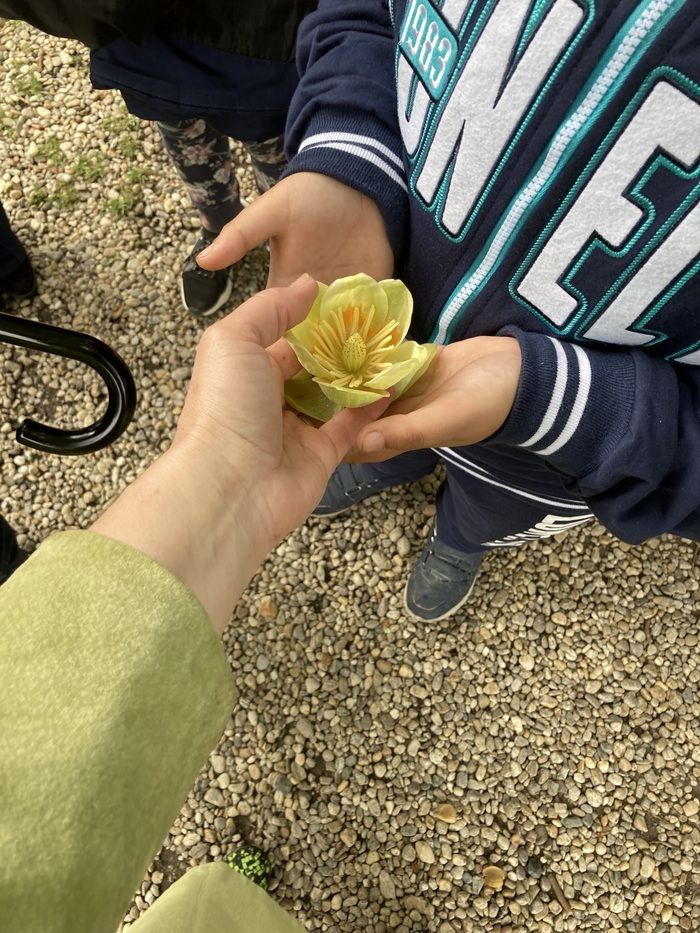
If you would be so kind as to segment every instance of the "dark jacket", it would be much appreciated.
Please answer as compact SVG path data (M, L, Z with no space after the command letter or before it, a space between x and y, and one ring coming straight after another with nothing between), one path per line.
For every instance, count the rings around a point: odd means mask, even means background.
M296 31L302 18L316 7L316 0L238 0L234 3L227 3L223 0L199 0L195 3L183 3L170 0L52 0L0 0L0 16L10 19L22 19L50 34L77 39L92 48L102 46L122 36L138 41L149 33L162 30L225 51L256 58L292 61L294 57Z
M584 499L598 518L622 539L634 543L667 531L700 541L700 195L700 0L606 0L563 3L413 3L408 0L321 0L318 12L304 21L299 36L300 83L291 105L287 130L291 171L312 171L346 182L373 198L382 212L399 259L399 273L412 290L416 310L412 322L415 339L445 343L481 335L510 334L519 340L523 362L518 396L504 427L481 447L526 474L540 465L563 476L569 490ZM464 448L454 458L469 465L472 448Z

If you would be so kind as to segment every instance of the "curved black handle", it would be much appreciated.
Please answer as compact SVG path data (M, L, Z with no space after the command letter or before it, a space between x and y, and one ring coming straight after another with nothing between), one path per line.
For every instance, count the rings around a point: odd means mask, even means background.
M105 382L108 392L107 408L103 416L92 425L73 430L58 429L26 418L15 431L19 443L41 451L60 454L82 454L99 450L116 440L124 431L132 419L136 404L136 389L132 374L125 362L113 349L98 339L86 334L0 312L0 341L29 349L78 360L95 370Z

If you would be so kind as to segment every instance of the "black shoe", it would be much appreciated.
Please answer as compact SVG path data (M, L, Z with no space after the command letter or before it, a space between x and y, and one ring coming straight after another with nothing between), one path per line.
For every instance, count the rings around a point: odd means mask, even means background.
M197 263L195 257L213 242L217 235L202 227L199 237L184 264L181 277L181 294L184 308L196 316L208 316L220 309L230 297L232 289L232 283L229 269L210 271L201 268Z
M370 497L391 486L400 485L394 481L379 478L372 469L371 465L349 464L342 464L333 472L321 501L312 514L315 517L332 518L345 512L365 499Z
M27 256L14 271L0 279L0 293L5 293L17 299L27 299L32 297L36 294L37 288L37 284L35 274L30 261Z
M29 556L29 552L15 546L14 552L10 558L6 560L0 560L0 585L6 582L9 578L26 560Z
M226 863L235 871L243 875L265 890L267 890L271 868L269 859L263 851L252 845L243 845L228 854L225 858Z
M413 569L405 590L404 603L408 615L419 621L432 622L447 619L458 611L470 597L484 555L461 552L441 541L437 534L437 527L434 523L431 534Z

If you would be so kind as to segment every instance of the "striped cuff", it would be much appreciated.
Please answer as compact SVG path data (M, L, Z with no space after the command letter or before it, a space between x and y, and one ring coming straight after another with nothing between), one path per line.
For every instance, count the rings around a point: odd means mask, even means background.
M521 379L513 408L503 427L490 440L529 450L544 459L562 473L575 477L583 477L597 467L609 452L616 447L629 426L635 394L635 370L632 355L625 351L585 350L579 346L541 334L525 332L510 326L498 334L518 338L522 355Z
M286 175L304 171L328 175L369 196L377 205L383 217L395 258L401 254L408 222L408 192L402 160L380 123L369 120L363 120L362 132L358 132L358 122L329 120L321 118L311 121L295 155L291 156Z

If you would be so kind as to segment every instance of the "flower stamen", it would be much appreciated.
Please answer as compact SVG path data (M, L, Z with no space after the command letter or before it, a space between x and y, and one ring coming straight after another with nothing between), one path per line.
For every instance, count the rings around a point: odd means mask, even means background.
M330 356L318 347L314 347L312 351L313 355L317 358L320 363L331 371L335 371L337 368L337 363L334 357Z
M387 339L393 340L393 332L398 329L398 324L394 319L385 324L382 328L367 341L367 349L370 350L377 348L377 344L384 344Z
M342 339L339 343L337 332L327 320L320 321L318 326L323 334L329 347L333 353L337 352L342 344Z
M374 317L375 311L375 306L371 305L366 315L362 326L361 335L364 341L367 342L370 327Z
M334 353L333 343L328 339L321 326L317 325L313 328L312 333L313 338L318 344L323 352L332 357Z
M343 317L343 312L338 309L331 316L332 321L335 326L336 331L341 347L346 338L346 329Z

